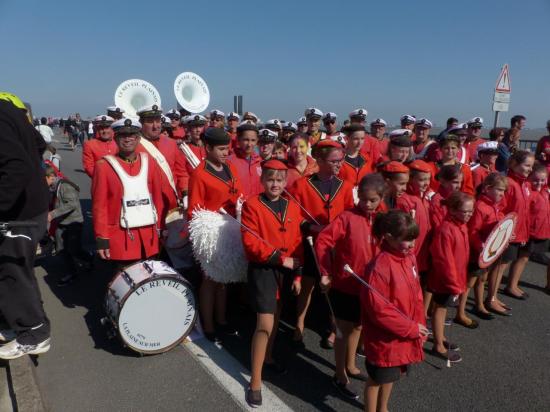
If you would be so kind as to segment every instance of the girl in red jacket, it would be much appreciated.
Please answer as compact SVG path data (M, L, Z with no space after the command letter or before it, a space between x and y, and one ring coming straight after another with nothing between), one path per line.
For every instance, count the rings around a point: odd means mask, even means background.
M447 312L447 307L451 299L455 298L466 290L468 261L470 255L467 224L473 214L474 204L474 198L461 192L453 192L445 202L447 209L447 215L442 224L434 229L433 239L431 244L432 268L429 273L427 287L433 293L432 298L435 308L432 322L433 326L434 345L432 350L432 354L454 362L458 362L462 359L454 349L459 349L446 340L444 333L444 325Z
M546 164L536 162L529 179L531 187L530 208L530 214L531 218L530 227L530 234L531 252L542 253L547 252L548 246L548 239L550 239L550 190L548 187L548 170ZM547 267L547 281L546 290L550 295L550 263Z
M373 171L373 162L369 154L365 152L361 152L361 149L365 140L365 136L364 127L359 124L352 124L347 129L348 136L345 151L346 152L343 165L339 173L339 177L356 187L364 176Z
M388 403L393 383L399 379L402 373L408 371L410 364L422 362L423 358L423 340L428 334L425 324L421 291L413 248L415 239L418 235L418 228L411 215L399 210L393 210L377 215L373 228L373 234L382 241L381 252L367 268L366 280L380 295L365 287L361 288L362 325L365 331L364 340L366 367L369 376L365 389L365 412L388 411Z
M402 164L396 161L391 161L381 166L381 171L389 190L386 192L385 202L389 209L398 208L398 199L403 196L407 197L406 192L407 185L409 181L409 168Z
M350 378L365 380L366 378L357 367L355 361L357 348L361 334L360 314L359 287L358 281L343 270L344 264L349 264L356 273L364 273L366 267L379 251L377 240L372 235L372 224L377 213L384 209L382 201L385 190L385 181L379 174L371 174L362 178L359 184L358 191L359 203L355 208L345 211L321 231L317 239L315 246L320 268L321 276L320 286L323 292L330 290L330 298L335 314L337 327L340 333L336 337L334 346L335 356L335 375L333 379L333 384L343 396L352 399L357 399L358 395L347 387Z
M468 268L469 278L467 291L461 297L460 304L455 318L455 322L472 329L477 327L477 322L467 317L465 310L469 289L474 287L475 307L474 312L480 319L489 320L494 317L487 309L484 304L484 285L489 273L488 297L496 293L496 264L488 270L479 268L478 259L487 238L495 226L504 216L501 203L507 188L507 178L499 173L490 173L478 188L479 194L476 201L472 217L468 223L468 229L470 244L470 262ZM498 310L491 307L490 310Z
M301 210L296 203L281 196L286 182L287 166L279 160L267 160L262 166L261 182L264 188L263 193L250 198L244 203L241 217L243 225L249 230L242 229L243 248L249 261L248 270L248 285L251 306L257 314L257 322L251 345L251 381L245 398L251 407L261 406L262 401L261 395L262 369L264 365L277 373L283 373L285 368L275 362L272 353L281 307L279 296L284 277L294 275L292 289L295 294L299 294L301 285L299 273L303 260L300 226L303 221Z
M530 222L529 207L530 188L527 179L531 173L535 161L534 154L528 151L518 150L509 158L508 188L505 194L505 205L502 212L506 215L511 212L517 213L517 218L512 241L507 250L503 253L499 267L499 280L510 265L510 271L508 277L508 283L505 289L505 294L515 299L524 300L529 296L519 288L518 284L529 258L530 252L528 243ZM494 298L497 309L506 309L506 306Z

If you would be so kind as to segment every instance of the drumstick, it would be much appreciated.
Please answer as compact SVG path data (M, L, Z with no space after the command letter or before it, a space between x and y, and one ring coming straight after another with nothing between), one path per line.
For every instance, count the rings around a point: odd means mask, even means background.
M319 222L309 213L305 207L300 204L294 196L289 193L286 189L283 189L284 193L286 193L293 201L297 203L300 208L307 214L316 225L321 226Z
M332 320L335 326L337 335L340 339L342 336L342 334L337 325L336 320L335 314L331 303L327 293L321 293L324 295L328 305ZM320 268L317 257L314 247L313 240L312 236L308 236L306 239L310 246L312 251L312 253L316 267L320 274Z

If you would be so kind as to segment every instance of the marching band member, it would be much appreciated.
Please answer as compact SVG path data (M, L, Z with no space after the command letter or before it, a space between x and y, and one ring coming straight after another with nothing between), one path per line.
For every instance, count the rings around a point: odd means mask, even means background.
M395 161L400 163L404 163L412 160L413 155L411 135L411 131L404 129L397 129L390 132L389 139L388 149L387 153L381 155L379 162L390 161Z
M498 143L495 141L487 141L477 146L477 155L478 163L471 166L474 188L477 188L485 179L488 175L496 171L495 164L498 157Z
M318 142L322 140L326 139L326 133L320 131L321 119L323 115L323 112L316 108L312 107L305 110L304 114L306 118L307 126L307 133L309 136L309 143L310 147L314 146Z
M193 210L201 208L217 212L222 207L231 215L236 216L236 207L238 198L242 195L243 190L235 167L227 161L230 139L229 135L221 128L208 128L204 134L204 141L207 154L206 158L194 171L190 179L189 196L189 206L187 210L187 219L191 220ZM200 287L200 306L201 320L205 335L208 339L214 341L219 340L214 324L214 317L221 328L229 332L226 319L226 290L223 284L216 282L208 277L204 277Z
M421 292L417 276L415 256L411 252L418 230L413 218L409 214L395 210L377 215L371 232L381 241L381 251L366 271L366 280L378 294L363 286L360 293L364 345L366 358L365 363L369 377L365 386L364 396L365 400L365 411L369 412L388 411L388 403L394 382L398 381L403 373L408 373L411 364L418 363L424 359L423 342L429 332L425 326L426 322L423 312Z
M469 165L461 163L457 159L457 154L460 148L460 142L459 137L453 134L447 134L439 143L442 157L440 161L430 163L432 170L432 180L430 185L432 190L437 191L439 184L435 178L442 165L459 165L463 175L463 179L461 191L472 196L475 194L472 173Z
M187 144L198 160L201 162L206 158L206 151L203 142L201 138L205 127L208 122L204 116L195 114L195 115L186 116L185 120L186 132L186 136L188 137ZM192 170L189 159L187 159L187 169L190 175Z
M260 120L258 116L252 112L251 112L248 111L243 114L243 121L248 120L252 121L253 123L258 124L258 123Z
M297 131L301 133L307 133L308 129L307 120L305 116L303 116L297 120Z
M287 148L285 144L277 140L274 144L271 158L277 159L286 162L287 160Z
M281 137L280 139L283 143L288 145L291 137L298 131L298 127L296 123L289 121L287 122L283 122L282 127L282 132Z
M230 112L227 116L227 130L226 130L229 135L231 139L231 149L234 150L237 145L237 128L239 124L240 120L240 117L238 113L234 112Z
M349 113L350 124L359 124L364 127L366 127L366 121L368 113L367 109L362 108L358 108L360 109L356 109Z
M273 158L273 152L276 140L277 140L278 134L274 131L266 128L259 131L259 139L258 143L259 149L259 153L262 161L270 160L269 159Z
M468 135L465 142L463 143L463 147L467 149L468 155L468 161L473 162L477 161L477 149L479 145L485 142L485 139L481 139L481 132L483 125L483 119L480 117L476 117L467 122L467 129Z
M294 134L289 143L290 144L288 156L288 165L289 169L287 175L287 185L290 189L294 183L294 182L302 177L306 177L318 172L318 166L316 161L312 157L308 155L309 143L309 136L299 132Z
M384 153L384 154L388 152L389 139L385 135L387 123L384 119L378 118L370 123L370 135L366 135L366 140L368 140L376 143L378 147L377 153L381 154ZM379 160L378 158L373 158L373 164L377 164ZM370 152L375 153L374 147Z
M397 161L391 161L384 164L381 169L381 172L386 181L388 188L388 190L386 194L385 203L389 209L393 209L397 208L397 200L406 193L407 185L409 181L409 175L410 171L408 167Z
M147 152L157 163L161 171L161 181L164 205L159 211L159 219L162 225L168 212L178 206L178 200L187 194L189 176L185 166L186 158L178 147L176 141L161 135L162 127L162 108L154 104L154 105L144 107L137 111L142 127L143 139L137 149L138 152Z
M277 136L277 140L281 139L282 133L282 124L281 120L277 119L270 119L264 124L264 128L269 130L275 132Z
M432 267L428 275L427 289L432 293L432 299L435 307L433 317L433 328L434 344L432 350L433 354L454 363L462 361L461 356L457 353L458 347L451 342L447 341L444 335L444 327L448 305L453 297L465 292L467 284L468 263L470 252L467 224L474 212L474 198L462 192L453 192L445 202L448 212L442 224L434 229L433 237L430 249L432 260Z
M243 244L248 261L248 286L251 305L257 316L256 326L251 345L251 381L245 397L251 407L261 406L261 379L263 366L277 374L285 373L284 365L275 362L272 354L281 308L281 295L285 277L293 276L292 291L296 294L300 293L301 281L300 271L303 261L303 253L300 228L304 220L299 206L291 200L285 199L282 195L286 182L287 167L282 161L270 160L262 164L261 181L264 189L263 193L248 199L243 205L242 223L248 230L242 229Z
M316 159L319 168L318 172L308 177L303 177L295 182L289 190L291 195L307 212L305 216L309 223L308 232L315 237L326 225L334 220L341 212L354 206L352 185L337 177L344 160L343 148L340 144L326 138L313 147L313 155ZM318 271L315 265L311 247L306 247L305 254L304 277L302 281L302 290L298 298L297 307L298 315L294 338L297 346L302 346L304 323ZM334 335L323 338L323 346L329 348L333 346L331 339Z
M365 273L366 267L379 252L378 243L372 233L372 225L376 214L384 209L383 199L385 190L385 181L379 174L371 174L361 179L358 190L359 202L355 208L343 212L319 233L315 246L320 268L321 278L320 286L324 292L330 290L329 295L335 315L338 332L335 341L335 366L336 372L332 382L343 396L356 400L359 396L348 387L349 378L367 380L356 365L356 353L361 334L359 287L356 280L342 269L348 263L356 273Z
M146 153L138 153L136 149L139 145L141 124L135 120L121 119L112 124L115 134L115 140L119 152L115 155L108 155L97 162L92 182L92 203L93 225L98 253L101 259L115 261L119 267L141 259L145 259L157 254L159 250L158 221L158 212L163 206L160 170L153 158Z
M95 133L95 135L93 139L86 141L83 148L82 157L83 168L87 175L92 178L94 174L95 165L98 160L109 154L113 155L117 153L118 147L116 143L113 139L114 135L113 129L111 127L114 121L113 117L102 115L94 118L93 122Z
M185 128L181 124L181 115L177 110L173 109L167 112L165 116L170 119L170 121L172 128L172 135L171 137L177 141L185 140Z
M340 178L348 182L353 186L357 186L363 177L367 174L373 172L373 167L372 160L368 154L360 151L364 145L365 135L364 127L359 124L353 124L347 127L346 131L348 135L344 161L339 173Z
M446 215L447 211L443 201L455 191L457 191L461 189L463 178L463 174L459 165L444 165L439 170L436 176L436 180L438 181L439 185L438 189L432 197L430 202L431 204L430 208L431 212L431 226L436 227L441 224Z
M331 139L345 146L346 144L346 136L341 132L337 130L337 115L332 112L328 112L323 115L322 119L326 132L326 136Z
M172 138L174 137L173 133L174 129L173 128L171 119L165 116L161 116L161 131L160 136L163 137L168 138ZM180 142L181 140L177 141Z
M467 124L463 123L450 127L447 131L440 133L436 141L437 145L430 145L426 153L424 160L428 162L436 162L441 161L442 156L440 146L441 141L448 135L452 134L458 137L460 142L460 146L457 152L457 160L461 163L465 164L470 162L468 151L463 145L465 141L468 134Z
M411 134L414 130L414 129L416 121L416 117L411 115L405 114L407 115L403 115L400 119L400 124L402 129L406 129L411 131Z
M414 133L416 137L413 143L413 149L415 154L415 158L420 159L424 159L426 155L428 148L436 143L433 139L430 139L429 133L432 127L432 123L427 119L423 118L416 121L414 128Z
M488 296L492 296L495 291L497 270L495 270L498 264L493 264L489 270L478 267L478 259L483 249L483 245L495 226L505 216L502 212L502 201L508 185L507 178L499 173L490 173L478 187L479 194L476 201L472 217L468 223L468 229L471 253L468 271L469 275L468 288L466 293L462 295L455 322L474 329L478 324L467 317L465 310L469 289L474 288L475 305L474 314L485 321L495 318L486 308L483 297L485 280L489 276ZM492 310L498 309L488 307Z
M210 112L210 120L209 127L221 128L223 129L224 127L225 115L222 111L215 109Z
M234 153L229 156L228 160L236 169L245 199L261 193L262 189L260 180L261 172L261 157L256 153L256 149L258 141L258 130L256 125L250 121L244 121L237 127L237 147Z
M107 116L113 117L113 121L119 120L124 117L123 116L125 112L124 110L116 106L110 106L106 108L107 114Z

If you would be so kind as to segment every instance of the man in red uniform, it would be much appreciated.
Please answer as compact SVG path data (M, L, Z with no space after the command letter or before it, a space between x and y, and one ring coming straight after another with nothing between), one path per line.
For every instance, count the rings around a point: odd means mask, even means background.
M234 112L230 112L227 116L227 128L226 130L231 139L231 148L233 151L237 144L237 128L240 121L240 117L238 113Z
M349 114L350 123L353 124L359 124L363 126L364 127L366 127L366 121L368 113L367 109L362 108L358 108L360 109L356 109L350 113Z
M287 146L289 145L290 138L297 132L298 128L297 124L291 121L287 121L289 122L282 122L282 134L280 140L283 143Z
M162 119L162 108L154 104L140 109L137 113L141 122L143 139L137 148L137 152L147 152L154 159L161 170L161 181L164 205L159 211L160 221L163 222L168 212L178 206L178 200L183 198L187 193L189 176L186 167L186 160L184 154L178 147L176 141L161 135Z
M388 150L389 139L385 136L387 123L383 118L378 118L370 123L370 134L366 136L366 141L368 137L370 140L375 141L378 147L378 152L381 155L385 155ZM375 165L378 161L378 159L372 159Z
M309 140L310 146L314 146L318 141L326 139L326 134L320 131L321 119L324 113L318 109L314 107L310 108L306 109L304 114L306 118L307 128L307 133L310 137Z
M472 165L471 167L474 189L476 189L485 179L489 174L496 171L495 166L496 159L498 158L498 142L494 141L486 141L478 146L477 151L478 163Z
M182 128L181 121L181 115L177 110L173 109L167 112L165 116L169 118L171 123L172 129L172 138L178 141L185 140L185 130L183 126Z
M419 159L423 159L426 155L427 151L430 146L435 144L437 146L436 142L430 138L429 134L432 127L432 122L425 118L423 118L416 121L414 128L414 133L416 137L413 143L413 147L415 158Z
M243 188L243 193L246 199L261 193L263 189L260 181L261 171L261 158L255 151L258 141L258 130L256 125L250 121L244 121L237 127L238 141L238 145L234 153L229 156L228 161L236 168L238 176Z
M305 116L302 117L297 120L297 128L298 132L303 133L307 133L308 128L307 121Z
M323 119L323 124L325 128L327 137L328 138L341 144L344 146L346 145L346 138L345 134L339 131L338 130L337 115L332 112L328 112L323 115L322 121Z
M107 116L113 117L114 121L121 119L123 116L125 112L124 110L116 106L110 106L108 107L107 108Z
M225 119L225 115L222 111L215 109L210 112L210 120L209 127L219 128L223 129L224 127Z
M248 120L252 121L253 123L257 124L259 121L260 120L258 116L252 112L251 112L248 111L243 114L243 121Z
M92 202L93 224L98 253L103 260L116 260L119 266L157 254L159 249L157 212L162 206L160 170L152 157L145 153L138 154L136 150L140 140L139 132L141 127L139 122L128 119L121 119L112 124L115 131L115 140L119 150L117 155L109 155L97 162L92 184Z
M414 129L414 128L416 121L416 117L411 115L406 114L408 115L403 115L400 119L400 124L402 129L406 129L411 131L411 133Z
M111 126L115 119L109 116L101 115L94 118L93 122L95 133L95 135L93 139L87 141L84 145L82 156L83 169L89 177L93 177L96 162L105 156L110 154L113 155L117 153L118 149L117 145L113 139L114 133Z
M467 122L468 128L468 135L463 145L466 149L468 154L468 162L477 162L477 147L485 141L481 136L481 132L483 125L483 119L480 117L476 117Z

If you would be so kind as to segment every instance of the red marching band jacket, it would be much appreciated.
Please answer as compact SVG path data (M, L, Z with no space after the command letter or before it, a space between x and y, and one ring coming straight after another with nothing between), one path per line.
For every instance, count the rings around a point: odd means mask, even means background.
M531 191L529 204L530 226L529 237L538 240L550 239L550 190L547 186L543 186L540 192L538 191Z
M107 141L103 141L94 137L93 139L87 141L84 145L82 153L82 161L84 172L93 179L96 162L107 155L114 155L118 153L118 148L114 139Z
M387 154L387 152L389 141L388 139L379 140L365 133L365 139L361 151L368 156L371 160L371 164L376 164L381 160L382 156Z
M390 302L388 303L383 300L375 293L366 287L360 286L361 304L365 355L371 364L382 367L394 367L421 362L424 357L422 346L423 342L418 330L418 323L425 325L423 299L416 266L416 260L413 253L402 254L392 251L383 244L382 251L367 268L366 281ZM399 311L406 315L405 317Z
M266 241L269 245L262 241L245 229L241 229L244 248L248 261L263 264L273 264L281 266L285 257L295 257L303 264L303 251L300 225L305 220L298 205L292 200L281 198L285 205L282 215L278 215L267 205L268 199L261 193L250 198L244 203L241 218L242 224Z
M467 269L470 256L470 251L467 225L453 219L448 215L440 226L434 229L430 250L432 259L432 267L428 274L427 285L428 290L434 293L458 295L466 290L467 278Z
M127 229L123 228L120 223L122 204L124 189L121 181L111 165L105 160L100 160L96 163L94 176L92 182L92 208L94 233L96 238L107 239L112 260L135 260L147 258L158 253L159 249L159 237L156 225ZM148 174L147 178L149 191L154 205L157 211L161 210L163 202L160 181L160 170L153 158L149 156L148 163ZM117 156L115 158L120 164L124 171L131 176L137 176L141 169L141 160L138 154L138 159L133 163L125 162Z
M472 196L476 195L475 194L473 178L470 166L460 163L461 171L463 175L463 179L461 189L461 191ZM430 187L433 191L437 191L439 187L439 183L436 178L436 176L439 171L441 164L437 162L431 162L427 164L429 164L432 169Z
M245 157L241 150L237 148L234 153L229 156L228 161L236 168L243 189L243 193L246 199L249 197L257 195L263 191L263 187L260 181L261 172L261 164L262 160L260 156L254 152L249 159Z
M339 291L358 296L360 291L360 286L357 280L343 269L344 264L349 264L354 272L362 275L365 273L366 267L379 252L378 240L372 234L372 225L376 214L367 214L357 206L352 209L343 212L320 232L315 243L315 249L319 264L319 269L322 276L332 275L332 287ZM382 205L378 208L379 213L386 208Z
M479 163L472 166L471 165L471 170L473 179L473 183L474 189L478 189L477 188L486 178L489 174L494 172L496 171L493 165L492 164L489 168Z
M319 181L318 174L314 175L297 180L289 190L290 193L319 224L324 226L331 222L341 213L345 210L354 206L352 185L335 176L332 177L331 194L325 197L316 186ZM309 215L305 214L306 219L311 223L314 223Z
M530 218L529 211L530 191L529 184L526 180L526 178L520 176L509 170L508 177L508 187L505 193L503 211L505 215L512 212L516 212L517 216L516 225L514 231L515 238L513 236L511 243L525 243L529 240Z
M189 220L192 218L192 212L196 209L202 208L213 211L217 211L222 207L231 215L235 216L237 199L242 195L242 187L236 169L229 162L224 166L229 176L229 181L224 181L213 173L207 165L208 163L204 161L194 170L190 180L187 216Z
M471 261L477 263L480 254L483 248L483 245L489 235L495 226L504 216L501 209L501 205L496 203L491 199L485 195L480 195L475 204L474 212L468 224L468 230L471 254Z
M372 160L368 154L359 152L359 156L361 160L361 166L357 168L353 164L348 161L348 157L346 156L343 163L338 176L349 183L353 186L357 186L362 178L366 175L373 172L373 165Z

